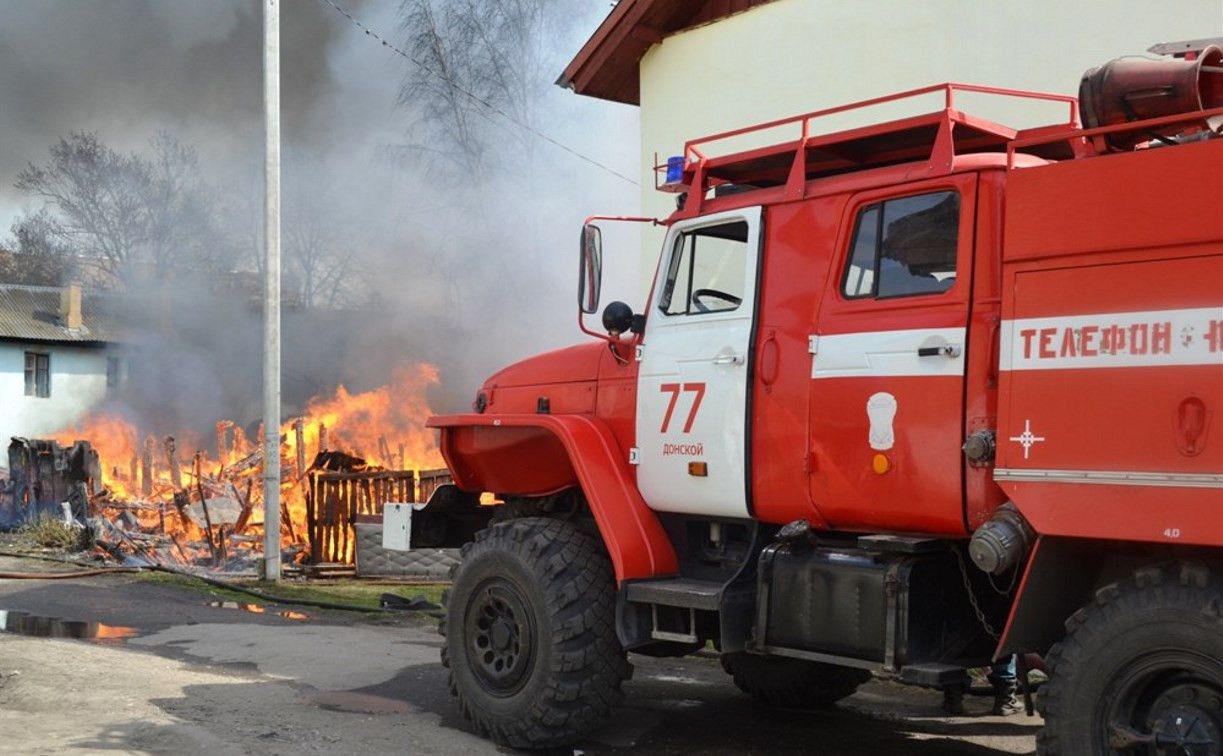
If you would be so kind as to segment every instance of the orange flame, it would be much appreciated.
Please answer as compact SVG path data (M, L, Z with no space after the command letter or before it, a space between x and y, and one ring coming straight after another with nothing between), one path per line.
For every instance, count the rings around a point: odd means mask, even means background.
M327 429L327 448L362 457L369 463L392 469L425 469L439 467L443 464L432 434L423 424L431 413L425 397L426 388L439 382L437 368L429 364L420 364L410 368L401 368L395 372L392 383L364 393L352 394L341 384L332 398L316 397L310 400L303 415L305 450L324 451L319 442L322 425ZM291 454L297 451L292 421L282 426ZM310 463L313 455L308 453L306 463ZM403 445L403 459L398 448Z
M261 451L261 439L248 439L240 426L227 422L218 423L213 459L198 439L187 436L174 439L180 486L176 488L164 439L138 439L138 429L118 415L99 413L51 437L63 445L87 439L98 453L102 472L102 486L110 491L108 502L135 514L144 529L173 536L178 550L207 538L198 517L187 517L175 506L167 504L185 490L188 499L214 501L213 496L235 499L249 511L241 527L256 531L262 530L262 484L257 478L262 468L247 455ZM437 368L427 363L397 369L390 384L355 395L340 385L333 396L311 398L301 416L285 422L281 427L282 501L289 522L282 522L282 547L306 540L305 483L299 461L308 469L319 451L335 450L366 459L366 463L390 469L417 470L443 467L432 432L423 425L431 412L425 395L429 386L439 383ZM298 453L298 423L302 434L302 449ZM200 478L194 476L198 454ZM225 483L222 491L217 491L217 481Z

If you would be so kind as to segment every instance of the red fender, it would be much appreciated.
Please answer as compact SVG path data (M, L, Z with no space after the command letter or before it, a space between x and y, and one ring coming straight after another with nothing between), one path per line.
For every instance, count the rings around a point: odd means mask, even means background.
M612 561L618 581L678 573L677 559L672 544L654 513L646 505L636 487L631 471L605 421L582 415L488 415L468 414L430 417L427 425L441 430L440 448L457 486L466 491L493 491L501 494L544 495L578 485L584 492Z

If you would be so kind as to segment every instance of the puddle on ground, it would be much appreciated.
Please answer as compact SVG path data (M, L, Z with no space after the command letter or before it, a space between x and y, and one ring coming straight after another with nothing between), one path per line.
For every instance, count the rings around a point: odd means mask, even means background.
M40 616L21 611L0 610L0 631L35 637L67 638L87 640L104 645L119 645L124 639L136 636L139 631L132 627L108 625L103 623L68 620L51 617Z
M689 685L705 685L705 681L692 677L661 674L651 675L650 679L660 682L673 683Z
M288 610L274 611L276 610L269 611L268 608L261 605L251 603L232 601L224 601L218 600L209 602L208 606L216 608L232 609L257 614L274 614L284 618L296 620L304 620L309 619L309 615L303 612Z
M302 698L326 709L343 712L370 714L406 714L413 713L418 710L408 702L367 694L343 691L313 691L302 694Z

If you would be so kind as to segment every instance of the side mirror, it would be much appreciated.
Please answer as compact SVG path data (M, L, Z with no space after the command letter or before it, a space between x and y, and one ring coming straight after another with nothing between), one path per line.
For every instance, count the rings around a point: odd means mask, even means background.
M601 259L602 249L600 228L592 224L587 224L582 227L580 246L580 264L578 294L579 307L582 313L592 314L597 312L600 299L601 279Z

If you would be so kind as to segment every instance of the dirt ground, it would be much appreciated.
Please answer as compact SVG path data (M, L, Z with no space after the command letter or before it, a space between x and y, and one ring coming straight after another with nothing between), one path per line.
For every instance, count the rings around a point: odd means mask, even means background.
M473 735L448 693L445 671L438 663L439 638L432 619L415 613L379 616L286 607L290 616L214 606L215 597L124 574L66 580L0 580L0 612L24 632L0 631L0 754L477 754L512 753ZM928 756L1032 753L1040 718L988 716L989 698L967 698L968 716L941 717L939 693L873 680L831 711L808 713L762 709L735 689L714 658L658 659L631 657L637 669L612 720L586 742L555 754L803 754ZM80 634L131 635L84 640L29 636L36 628ZM0 572L51 569L47 565L0 557ZM101 623L104 627L53 623L50 618Z

